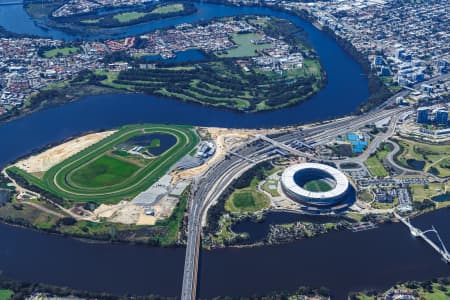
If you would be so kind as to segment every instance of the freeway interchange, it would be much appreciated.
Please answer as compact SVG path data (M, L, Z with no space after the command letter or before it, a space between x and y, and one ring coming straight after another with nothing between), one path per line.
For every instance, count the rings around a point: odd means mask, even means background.
M296 156L306 156L312 159L312 154L298 150L289 145L298 140L301 144L315 146L323 144L335 137L349 131L354 130L387 118L393 118L411 109L407 107L398 107L386 110L379 108L369 113L357 116L348 117L340 120L328 122L301 130L287 130L270 136L258 135L244 144L234 149L223 159L214 164L203 174L195 179L191 190L189 212L188 234L181 299L186 300L196 299L198 263L201 240L201 233L208 209L228 186L248 169L261 162L272 159L282 154L288 154Z

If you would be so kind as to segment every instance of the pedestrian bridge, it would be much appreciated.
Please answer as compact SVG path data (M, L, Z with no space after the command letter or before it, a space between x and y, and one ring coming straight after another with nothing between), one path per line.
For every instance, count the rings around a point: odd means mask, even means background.
M421 238L440 254L442 258L446 263L450 263L450 255L437 230L436 230L433 225L432 228L428 230L424 231L420 230L420 229L415 227L410 223L409 218L405 218L399 215L398 213L394 212L395 217L408 227L411 233L414 237L419 237ZM434 233L437 237L440 244L440 247L426 236L426 233Z

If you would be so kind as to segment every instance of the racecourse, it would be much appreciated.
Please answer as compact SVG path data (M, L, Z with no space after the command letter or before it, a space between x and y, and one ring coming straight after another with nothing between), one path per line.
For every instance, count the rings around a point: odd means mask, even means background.
M130 199L148 188L167 172L177 162L184 156L192 151L199 142L199 138L192 128L187 126L147 125L131 125L123 127L115 133L99 142L83 150L51 168L44 175L42 180L15 167L8 168L9 170L22 176L30 183L63 199L75 202L84 202L91 201L101 203L114 203L124 199ZM111 185L82 185L72 179L82 167L95 165L96 161L103 160L105 153L115 146L136 136L151 133L161 133L174 135L177 140L176 144L146 165Z

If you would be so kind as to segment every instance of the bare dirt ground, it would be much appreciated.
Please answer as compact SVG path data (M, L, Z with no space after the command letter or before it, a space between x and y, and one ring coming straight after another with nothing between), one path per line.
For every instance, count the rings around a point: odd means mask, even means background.
M107 219L109 222L126 224L149 225L154 225L158 218L154 216L147 216L143 207L133 204L127 201L122 201L117 204L111 205L101 204L98 208L94 210L94 214L97 219Z
M219 128L210 127L206 128L199 128L198 132L202 139L215 141L216 145L216 152L206 163L198 167L186 170L176 171L173 174L175 182L182 179L188 179L198 175L205 171L213 164L225 156L226 152L232 148L241 144L249 139L254 135L259 134L267 133L270 131L264 130L238 129Z
M27 173L36 174L36 176L41 176L52 167L73 155L94 144L116 132L115 130L96 133L94 133L83 136L54 147L43 152L20 161L16 163L17 167L27 172Z
M98 208L94 210L92 220L97 221L101 219L107 219L109 222L126 224L147 225L154 225L157 220L165 219L171 215L179 200L177 197L167 196L169 197L164 197L148 207L154 211L154 216L145 215L145 209L141 206L126 201L122 201L114 205L101 204Z

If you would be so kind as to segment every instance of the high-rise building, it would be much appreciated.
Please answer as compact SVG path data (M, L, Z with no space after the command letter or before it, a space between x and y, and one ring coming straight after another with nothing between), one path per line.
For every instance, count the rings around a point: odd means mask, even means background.
M440 109L435 112L435 123L439 124L440 125L447 125L448 121L448 113L449 113L447 109Z
M416 122L421 124L428 123L429 119L429 113L430 109L427 107L422 107L417 109L417 117Z

